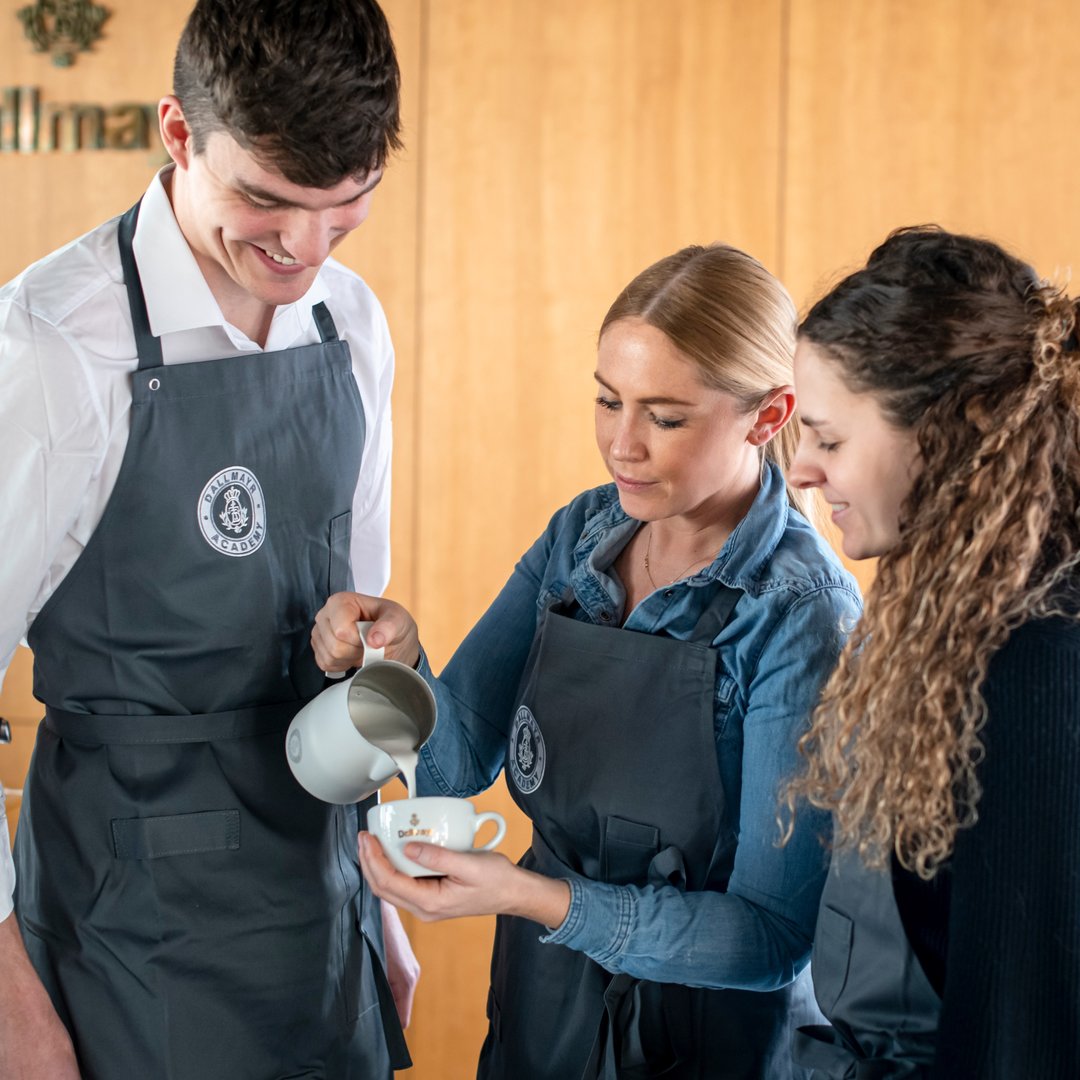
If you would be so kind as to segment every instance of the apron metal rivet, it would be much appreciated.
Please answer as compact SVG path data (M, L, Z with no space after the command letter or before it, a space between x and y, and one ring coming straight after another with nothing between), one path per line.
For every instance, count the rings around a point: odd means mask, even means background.
M149 380L148 386L151 391L155 391L159 389L161 384L158 378L155 377Z

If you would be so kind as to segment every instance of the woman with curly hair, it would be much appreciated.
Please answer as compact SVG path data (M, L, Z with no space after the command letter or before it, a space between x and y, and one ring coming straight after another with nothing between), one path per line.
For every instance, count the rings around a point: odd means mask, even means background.
M1074 1078L1080 1075L1080 635L1077 569L1080 558L1080 384L1076 302L1038 278L1032 268L988 241L921 226L895 232L854 272L814 306L801 327L794 374L804 435L790 475L794 485L822 490L849 558L881 557L864 617L848 642L800 746L808 766L788 791L789 807L802 797L834 814L834 854L819 916L813 958L816 996L833 1027L804 1028L796 1038L796 1059L820 1077Z

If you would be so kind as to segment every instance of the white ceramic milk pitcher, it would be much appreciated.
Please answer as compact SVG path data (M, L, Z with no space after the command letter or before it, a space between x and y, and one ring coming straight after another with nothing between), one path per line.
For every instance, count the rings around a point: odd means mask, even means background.
M325 690L302 708L292 720L286 736L287 760L296 779L311 794L328 803L351 804L368 797L402 769L415 769L416 753L432 733L436 719L436 703L430 687L415 670L396 661L383 659L383 650L366 645L366 633L372 623L357 623L365 647L363 665L352 678Z

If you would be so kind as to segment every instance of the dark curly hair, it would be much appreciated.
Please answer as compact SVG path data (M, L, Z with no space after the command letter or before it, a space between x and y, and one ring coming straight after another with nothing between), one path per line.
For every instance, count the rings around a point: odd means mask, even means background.
M873 394L888 421L916 435L921 466L901 510L899 541L880 560L863 619L852 635L800 745L808 767L787 792L789 809L800 795L834 812L836 844L856 847L867 864L881 866L893 850L902 865L928 879L951 853L958 829L975 823L980 790L976 770L983 751L978 734L987 713L981 690L991 657L1018 624L1052 613L1076 614L1075 579L1080 556L1080 368L1076 303L1038 277L1031 267L989 241L926 226L897 230L871 255L865 268L849 276L816 303L800 326L800 336L817 347L852 392Z
M196 154L202 152L210 132L223 130L293 183L327 189L349 177L361 177L383 166L392 150L400 149L399 127L400 74L387 21L375 0L198 0L181 36L174 64L174 90L192 132Z

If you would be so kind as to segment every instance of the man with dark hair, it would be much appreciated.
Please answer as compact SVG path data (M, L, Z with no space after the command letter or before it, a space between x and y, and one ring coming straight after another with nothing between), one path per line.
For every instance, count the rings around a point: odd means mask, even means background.
M0 594L0 675L23 635L35 653L34 692L47 708L27 781L14 858L0 836L0 976L7 986L0 1016L0 1077L41 1080L266 1080L290 1077L377 1080L410 1063L384 965L384 928L357 866L356 842L364 808L323 805L298 787L285 761L284 733L294 713L325 686L309 645L312 619L330 594L349 587L380 594L389 575L390 407L393 355L383 310L362 280L328 255L365 218L388 156L399 146L399 72L387 23L375 0L199 0L179 41L173 94L158 106L162 140L172 159L135 207L35 264L0 291L0 455L8 466L0 533L10 536ZM385 928L404 969L403 1016L417 969L393 917Z

